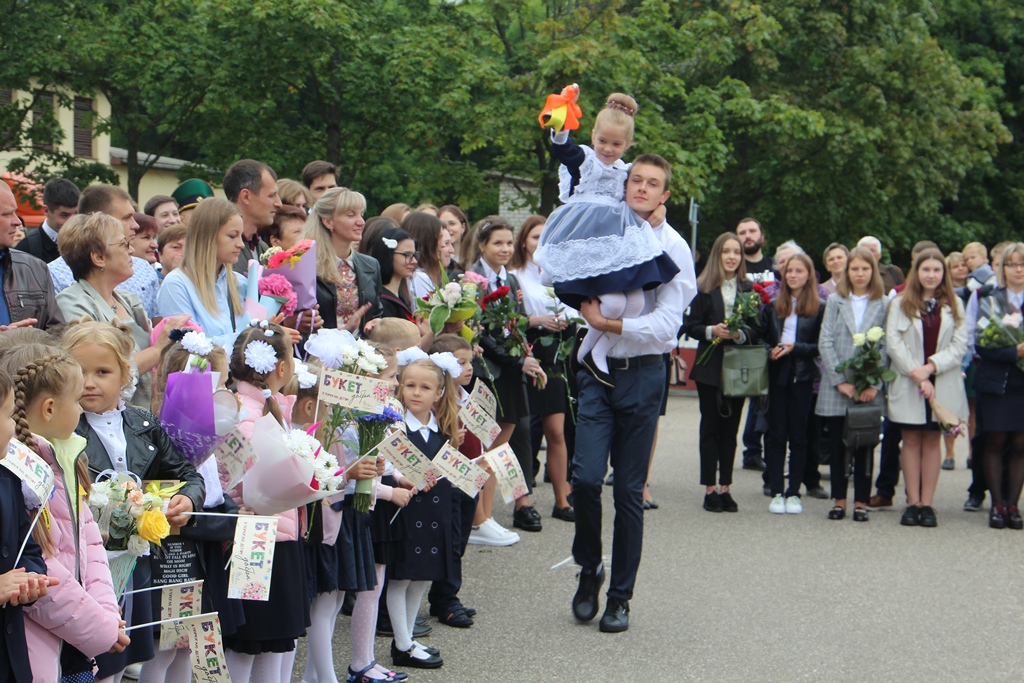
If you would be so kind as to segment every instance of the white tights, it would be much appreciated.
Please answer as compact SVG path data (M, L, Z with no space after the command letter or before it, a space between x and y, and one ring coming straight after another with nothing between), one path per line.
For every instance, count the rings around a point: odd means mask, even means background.
M143 663L139 680L148 683L191 683L192 667L189 648L183 648L163 651L157 650L153 659Z
M343 605L345 592L339 591L317 595L311 605L310 615L311 625L307 632L307 658L305 671L302 680L306 683L337 683L338 681L334 667L332 642L337 618Z
M374 653L375 636L379 605L379 600L385 577L385 565L378 563L375 567L376 573L376 585L374 589L357 593L356 600L352 615L351 629L352 647L352 658L351 667L353 671L359 671L367 667L375 660ZM372 678L382 677L372 670L365 674Z
M403 651L408 651L412 646L412 636L415 623L423 596L430 585L430 581L395 580L391 579L388 586L387 603L394 633L396 646Z
M227 649L225 653L230 679L239 683L290 683L291 673L291 665L294 661L294 651L287 653L266 653L255 655L240 653Z
M623 292L616 292L600 296L600 309L602 316L610 320L639 317L646 301L642 290L636 289ZM607 333L590 328L580 346L577 357L582 360L590 352L598 369L602 372L608 373L607 355L616 339Z

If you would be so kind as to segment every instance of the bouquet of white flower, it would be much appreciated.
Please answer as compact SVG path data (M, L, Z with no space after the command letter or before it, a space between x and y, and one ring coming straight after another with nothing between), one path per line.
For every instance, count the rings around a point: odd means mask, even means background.
M884 330L880 327L876 326L871 328L865 333L857 333L853 335L853 344L856 349L853 356L837 365L835 371L840 374L846 373L849 381L855 388L855 395L859 396L867 388L875 386L883 381L891 381L896 378L895 372L887 368L880 367L881 356L877 346L884 335Z

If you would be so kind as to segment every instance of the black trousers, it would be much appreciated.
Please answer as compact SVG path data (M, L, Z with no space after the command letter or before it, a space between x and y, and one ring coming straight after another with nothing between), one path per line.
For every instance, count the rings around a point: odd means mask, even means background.
M883 436L880 455L879 472L875 485L878 495L891 498L895 496L895 490L899 481L900 467L900 455L902 436L902 430L886 417L883 421Z
M722 398L722 406L719 405L719 388L697 381L698 396L701 419L699 429L699 448L701 468L701 485L712 486L719 484L726 486L731 485L737 440L737 436L744 398ZM728 415L721 415L724 408Z
M831 416L824 419L828 422L830 449L831 496L835 500L846 500L848 495L848 479L845 456L846 447L843 442L845 416ZM853 454L854 476L854 502L867 504L870 497L873 462L873 449L861 448L855 450Z
M585 370L578 373L580 406L572 478L576 519L572 554L579 566L589 569L597 567L602 559L602 489L610 457L615 474L612 490L615 512L612 542L612 567L607 596L611 598L631 599L642 554L644 513L642 506L642 496L665 386L663 365L656 364L611 371L616 387L610 388L596 380Z
M813 381L789 382L783 385L772 385L769 390L768 429L765 449L766 461L772 495L783 494L787 442L790 452L789 486L785 491L785 497L799 496L807 457L807 435L808 423L813 404Z
M459 603L458 595L462 581L462 569L461 562L468 544L468 540L477 506L477 498L468 496L460 490L454 488L452 496L452 532L454 553L452 575L446 579L433 581L428 596L431 614L435 616L446 614Z

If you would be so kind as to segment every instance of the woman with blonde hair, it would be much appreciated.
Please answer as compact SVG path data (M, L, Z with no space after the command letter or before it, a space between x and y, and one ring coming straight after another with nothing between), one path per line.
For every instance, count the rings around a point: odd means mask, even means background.
M337 187L324 192L315 204L303 230L303 239L316 240L317 278L317 300L324 327L330 329L345 329L358 336L371 320L381 317L380 297L382 286L379 266L375 260L355 250L354 246L359 243L365 224L363 216L366 208L364 195L349 189Z
M380 215L391 219L400 224L412 211L411 207L404 203L394 203L385 208Z
M166 276L159 292L157 301L160 314L166 316L188 313L193 321L200 325L206 335L220 346L231 346L237 333L248 325L243 310L247 278L232 269L243 246L243 227L241 214L234 204L224 199L208 197L197 206L190 220L188 237L181 266Z
M934 398L964 421L968 418L967 401L959 366L967 350L967 330L964 309L954 290L942 253L936 248L926 248L918 254L908 278L906 288L891 302L886 325L886 337L891 368L897 376L888 386L888 415L891 423L901 429L903 438L900 461L905 480L908 502L900 523L906 526L936 527L937 522L932 503L941 468L940 429L928 402Z

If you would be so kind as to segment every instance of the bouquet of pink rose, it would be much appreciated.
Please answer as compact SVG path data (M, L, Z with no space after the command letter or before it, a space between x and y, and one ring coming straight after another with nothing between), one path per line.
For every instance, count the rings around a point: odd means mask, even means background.
M260 262L264 266L262 278L277 274L283 277L292 285L297 299L295 306L297 310L312 310L316 305L316 259L315 240L302 240L288 250L283 250L279 247L272 247L261 256Z

